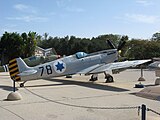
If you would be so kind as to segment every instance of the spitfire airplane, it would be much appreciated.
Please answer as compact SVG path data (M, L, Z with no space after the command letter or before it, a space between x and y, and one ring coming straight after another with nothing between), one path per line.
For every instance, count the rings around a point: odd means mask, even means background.
M92 75L90 81L94 81L98 80L98 74L100 73L104 73L106 81L107 82L113 82L113 77L108 74L107 75L108 71L130 67L142 64L147 62L151 60L139 60L129 61L119 62L115 62L118 58L118 53L117 49L108 49L110 50L105 50L88 54L84 52L78 52L75 54L58 59L47 63L42 64L32 67L27 66L25 62L20 58L16 58L10 61L9 64L9 70L11 78L12 79L17 82L22 82L19 87L23 87L25 82L32 80L41 79L49 77L56 77L69 75L78 74Z

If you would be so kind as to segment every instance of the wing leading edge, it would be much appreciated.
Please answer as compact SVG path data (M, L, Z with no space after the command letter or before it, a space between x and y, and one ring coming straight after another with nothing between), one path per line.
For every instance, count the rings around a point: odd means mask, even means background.
M135 66L143 64L148 62L152 60L133 60L135 61L130 61L118 62L106 64L99 64L92 67L86 69L78 73L85 74L93 74L105 72L109 72L113 70L126 68L131 67L135 67Z

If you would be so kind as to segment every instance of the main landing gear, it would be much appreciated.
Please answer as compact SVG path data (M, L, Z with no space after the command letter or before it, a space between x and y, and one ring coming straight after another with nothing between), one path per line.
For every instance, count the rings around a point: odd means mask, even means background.
M106 73L105 71L104 73L106 81L104 82L109 83L115 82L114 81L113 76L111 76L111 75ZM90 79L89 81L93 81L93 82L98 80L98 74L93 74Z
M106 82L105 80L106 83L110 83L114 82L113 77L110 75L109 74L105 75Z
M93 74L90 79L91 80L88 80L93 82L98 80L98 74Z

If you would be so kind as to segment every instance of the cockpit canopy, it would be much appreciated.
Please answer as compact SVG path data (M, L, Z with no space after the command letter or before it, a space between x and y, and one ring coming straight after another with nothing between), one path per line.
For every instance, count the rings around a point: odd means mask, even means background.
M84 52L77 52L76 55L77 59L80 59L86 57L88 54Z

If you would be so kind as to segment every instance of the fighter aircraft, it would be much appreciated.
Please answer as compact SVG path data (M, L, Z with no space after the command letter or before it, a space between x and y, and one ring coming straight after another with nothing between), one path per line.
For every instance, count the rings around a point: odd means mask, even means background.
M105 50L89 54L88 54L84 52L78 52L75 54L58 59L50 62L38 65L34 67L31 67L27 66L25 62L20 58L16 58L10 61L9 64L9 70L11 78L17 82L24 82L20 84L20 87L23 87L25 82L32 80L41 79L49 77L53 77L64 76L68 75L79 74L92 75L90 81L94 81L98 79L98 74L100 73L104 73L106 81L107 82L113 82L113 77L107 73L112 70L130 67L145 63L151 60L137 60L131 61L117 62L113 63L118 59L118 53L117 49L108 49L110 50Z

